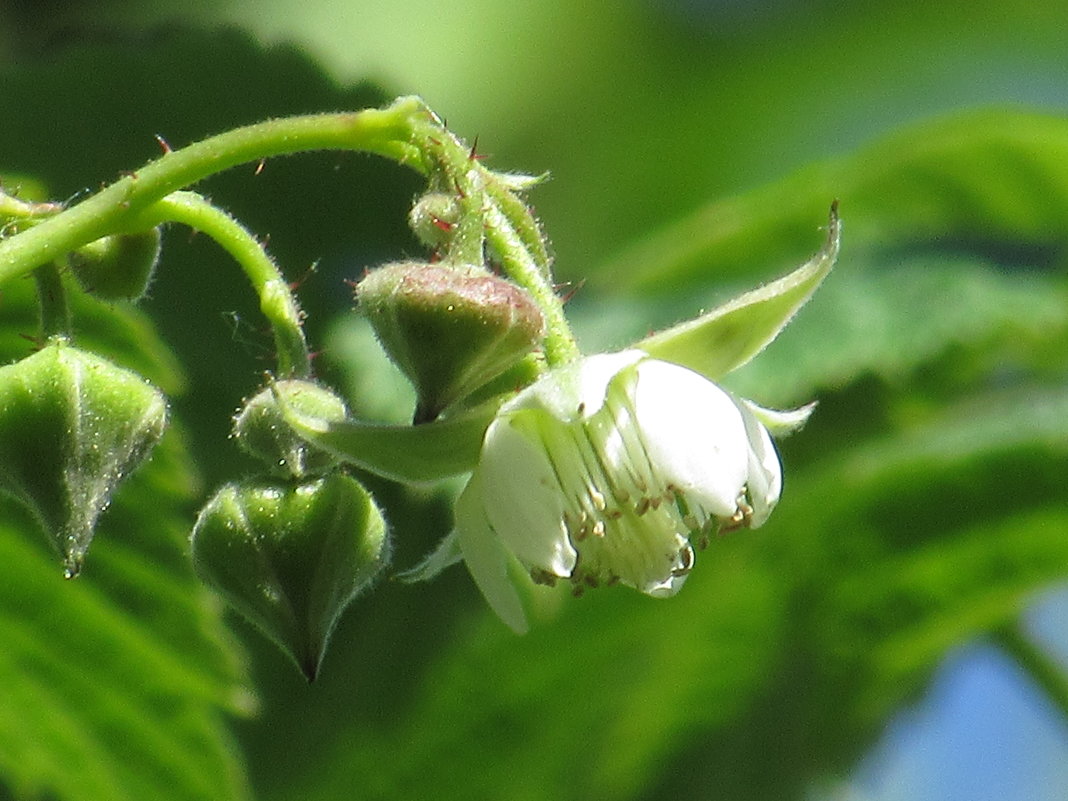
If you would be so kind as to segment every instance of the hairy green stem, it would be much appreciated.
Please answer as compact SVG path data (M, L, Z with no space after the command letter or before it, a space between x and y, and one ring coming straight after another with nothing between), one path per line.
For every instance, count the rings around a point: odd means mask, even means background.
M67 336L70 332L71 317L67 300L66 289L63 284L58 265L51 262L36 268L34 272L40 317L40 332L42 341L54 336Z
M994 642L1015 661L1045 694L1052 706L1058 710L1066 724L1068 724L1068 678L1064 669L1042 650L1021 630L1019 622L1017 621L993 631Z
M127 231L143 209L173 192L233 166L279 155L315 150L357 150L380 154L425 173L430 169L421 151L411 143L413 119L430 115L420 100L414 98L402 98L386 109L350 113L311 115L272 120L227 132L168 153L75 206L0 242L0 285L105 235Z
M137 220L138 227L151 227L166 222L178 222L204 233L216 241L243 269L259 299L260 308L271 326L276 346L278 373L280 377L309 377L311 372L310 358L302 327L299 307L287 283L276 265L253 235L235 219L194 192L180 191L171 194L144 210Z
M486 215L488 225L487 238L489 242L501 256L503 269L511 278L530 292L545 317L546 325L546 334L544 342L546 361L550 367L568 363L578 358L580 352L564 313L563 302L557 295L551 282L523 245L517 232L497 206L491 206Z
M550 367L571 362L580 355L577 345L563 311L563 303L556 293L552 281L545 244L529 211L504 184L502 178L481 166L476 153L440 125L436 119L428 117L413 121L416 134L447 176L452 178L466 217L480 221L484 230L477 238L467 231L456 239L456 246L461 252L447 255L460 261L481 263L483 238L499 256L504 273L532 295L546 319L545 356Z
M389 107L349 113L311 115L273 120L223 133L178 150L171 151L73 207L34 223L30 228L0 240L0 285L104 236L141 230L163 207L153 207L176 192L208 176L237 165L282 155L314 150L356 150L379 154L419 171L458 192L468 224L451 257L481 264L484 241L494 249L507 276L531 293L547 318L545 353L549 367L576 359L579 353L552 283L544 240L528 208L515 196L508 176L497 175L482 166L474 152L452 135L418 98L400 98ZM172 200L174 214L205 216L194 226L217 225L222 242L248 271L279 340L280 369L300 372L306 359L306 346L291 318L295 305L289 308L272 280L256 274L271 261L264 255L255 256L231 219L229 225L194 203ZM20 216L30 210L18 206Z

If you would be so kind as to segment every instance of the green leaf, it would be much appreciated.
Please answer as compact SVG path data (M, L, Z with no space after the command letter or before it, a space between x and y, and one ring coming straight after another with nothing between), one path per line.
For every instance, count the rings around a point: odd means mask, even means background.
M449 417L414 426L380 424L352 419L341 421L327 421L300 414L280 396L276 394L287 423L296 433L307 441L335 455L340 460L392 480L407 482L430 482L472 470L478 460L485 431L503 400L499 397Z
M222 622L221 608L193 576L186 548L197 481L179 429L165 435L150 461L123 483L99 521L92 557L81 578L66 582L29 512L8 498L0 498L0 688L0 784L22 798L48 797L68 801L138 801L149 798L183 801L237 801L248 798L247 780L225 723L228 713L248 714L254 706L241 659ZM137 310L94 302L77 293L73 298L80 346L104 351L117 362L153 376L173 391L185 383L173 355ZM0 327L0 359L24 358L31 346L21 334L32 335L36 325L30 282L15 282L5 287L3 323Z
M173 496L189 467L173 457L174 441L165 440L159 451L172 450L171 457L161 454L130 480L101 522L99 546L85 575L75 581L63 581L51 554L38 546L29 517L5 501L0 536L0 560L6 571L0 586L0 684L3 688L0 718L0 773L5 783L33 797L42 792L61 799L121 801L151 798L197 801L247 798L247 787L221 712L249 710L251 698L239 683L239 673L215 608L192 577L185 552L182 496Z
M805 303L831 270L839 252L840 230L836 203L831 208L826 243L819 253L798 269L772 283L746 293L693 320L685 322L639 341L635 346L654 357L685 366L713 380L744 364L767 346L789 322L800 307Z
M862 446L844 448L819 469L797 479L792 501L786 501L771 525L776 535L775 560L791 565L797 580L797 640L807 644L797 658L818 674L807 687L811 715L834 696L833 718L845 743L872 738L892 711L918 690L951 649L1014 620L1038 592L1068 576L1068 541L1064 536L1068 495L1062 480L1068 465L1068 394L1061 385L985 395L946 409L936 417Z
M996 247L1003 252L1017 246L1043 260L1062 261L1068 242L1063 221L1068 212L1068 120L1058 116L1000 110L958 114L906 129L854 154L814 164L785 179L751 192L715 201L691 215L647 237L602 266L594 275L618 290L651 292L686 289L713 276L719 281L732 281L756 268L763 269L787 259L804 245L813 214L831 198L836 196L849 223L849 245L852 250L905 243L971 248Z

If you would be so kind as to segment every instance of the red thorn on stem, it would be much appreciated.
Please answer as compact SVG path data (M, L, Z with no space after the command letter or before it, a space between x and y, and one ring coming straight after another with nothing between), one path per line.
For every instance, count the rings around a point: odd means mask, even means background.
M168 154L172 152L172 149L168 142L159 134L155 134L154 138L164 154Z
M572 286L566 294L562 296L561 302L565 304L571 301L580 290L584 287L585 279L582 279L576 284Z
M317 272L319 262L314 260L308 267L297 279L289 283L289 288L293 291L299 290L308 280L311 276Z
M450 232L454 228L454 224L436 217L432 217L432 224L436 227L444 232Z
M259 176L263 172L266 162L266 158L260 159L254 171L254 176Z
M468 157L472 161L477 161L486 158L486 156L477 152L478 140L478 136L476 135L471 146Z

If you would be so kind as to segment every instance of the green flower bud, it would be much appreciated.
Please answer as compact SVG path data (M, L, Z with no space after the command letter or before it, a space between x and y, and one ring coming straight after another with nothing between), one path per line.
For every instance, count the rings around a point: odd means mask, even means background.
M409 225L419 240L429 248L436 250L446 245L452 240L456 227L462 217L462 211L456 196L438 192L428 192L414 204L409 214Z
M105 300L136 301L143 297L150 283L159 258L161 237L158 227L144 232L110 235L89 244L71 254L70 263L74 275L83 290Z
M311 682L316 676L330 636L343 610L383 567L389 557L385 522L368 493L353 479L336 472L302 484L261 478L224 486L201 511L191 536L193 564L199 576L287 653Z
M279 381L252 397L234 418L234 438L245 452L266 462L273 472L281 472L297 479L327 471L337 463L334 456L298 437L286 423L275 394L276 391L293 410L304 416L330 422L345 420L347 413L345 402L330 390L307 380L292 379Z
M55 338L39 351L17 363L0 368L0 487L26 504L40 522L64 560L66 576L73 577L79 572L99 515L107 506L118 483L143 461L166 429L167 409L163 395L140 376L75 347L63 338Z
M370 272L357 286L356 292L361 311L366 315L384 349L414 385L419 399L415 422L425 422L510 368L537 346L543 336L544 322L539 308L526 291L479 268L403 262L386 265Z

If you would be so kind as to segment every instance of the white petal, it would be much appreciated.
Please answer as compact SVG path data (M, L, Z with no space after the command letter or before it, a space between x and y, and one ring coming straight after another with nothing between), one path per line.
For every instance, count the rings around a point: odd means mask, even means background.
M481 479L486 517L490 525L508 548L527 566L543 569L561 577L569 577L575 569L577 554L570 541L564 522L564 498L554 469L537 434L537 427L542 420L549 424L556 423L541 410L527 409L502 416L492 423L486 433L481 460L477 472Z
M732 398L713 383L689 369L650 358L638 364L634 400L636 420L653 468L666 482L683 491L691 502L701 503L708 512L721 517L730 517L737 510L737 499L745 484L749 465L749 446L742 414Z
M510 627L518 633L525 634L529 627L521 596L510 570L510 563L514 560L494 534L485 516L482 501L482 493L476 473L458 499L455 510L459 545L468 569L480 591L496 614Z
M748 477L748 489L753 511L749 527L756 528L764 523L777 503L782 490L782 474L780 460L766 428L747 407L744 401L739 406L744 421L749 444Z
M601 408L610 382L621 370L647 357L642 351L629 350L616 353L594 355L554 370L544 378L534 383L502 408L502 412L525 408L542 408L560 421L565 422L592 415Z

